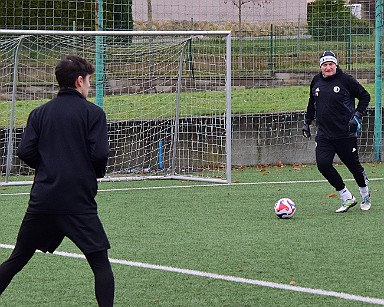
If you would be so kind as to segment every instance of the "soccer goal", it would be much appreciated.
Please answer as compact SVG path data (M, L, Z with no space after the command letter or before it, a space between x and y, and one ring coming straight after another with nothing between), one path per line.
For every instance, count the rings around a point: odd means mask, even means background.
M117 181L151 179L180 179L231 183L231 39L229 31L76 31L0 30L0 139L2 184L20 184L25 176L32 176L34 172L16 157L16 150L31 110L56 96L58 89L54 74L55 65L65 54L77 54L94 63L96 71L91 80L92 86L88 99L103 108L107 115L110 151L107 174L103 180Z

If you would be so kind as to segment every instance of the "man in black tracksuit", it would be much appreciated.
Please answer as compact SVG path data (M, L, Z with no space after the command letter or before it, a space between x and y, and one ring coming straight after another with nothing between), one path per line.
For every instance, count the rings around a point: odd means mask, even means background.
M320 58L320 66L321 72L313 78L310 87L310 95L303 128L303 135L308 138L311 136L310 127L313 120L316 120L316 160L318 169L328 181L338 192L342 200L342 206L335 212L346 212L350 208L357 204L357 200L346 187L340 175L333 166L333 160L336 153L340 159L344 163L352 174L358 186L362 201L359 207L365 211L370 209L371 203L368 187L368 181L364 169L359 161L357 143L357 133L361 128L362 117L368 107L370 100L370 95L359 82L349 75L345 73L339 68L335 54L330 51L325 51ZM355 99L359 100L357 106L355 106Z
M29 204L18 234L16 245L11 255L0 267L0 294L5 290L16 273L20 271L32 257L37 249L53 253L65 236L73 241L84 254L94 273L96 298L99 306L112 307L114 299L114 277L107 253L110 246L108 239L98 215L95 197L97 193L97 179L105 175L108 157L108 144L106 116L101 108L86 100L90 86L90 76L94 71L94 66L78 56L68 56L56 65L55 73L60 89L57 97L31 112L21 141L17 153L20 159L36 171L30 194Z

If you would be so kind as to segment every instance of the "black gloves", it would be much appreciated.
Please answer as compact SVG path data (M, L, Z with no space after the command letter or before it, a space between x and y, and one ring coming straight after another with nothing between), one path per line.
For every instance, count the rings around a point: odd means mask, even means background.
M349 122L348 126L349 128L349 132L353 133L360 132L361 130L362 119L362 115L360 112L356 112Z
M356 111L352 118L350 120L348 124L348 128L350 133L354 133L362 131L361 130L362 120L363 114L357 111ZM305 118L304 120L304 124L302 129L302 133L304 137L309 139L311 136L310 126L312 121Z
M302 129L303 136L306 138L310 138L311 137L310 124L306 122L305 122Z
M307 119L306 114L305 115L304 120L304 124L302 129L302 133L304 137L309 139L311 136L310 126L312 121L312 120Z

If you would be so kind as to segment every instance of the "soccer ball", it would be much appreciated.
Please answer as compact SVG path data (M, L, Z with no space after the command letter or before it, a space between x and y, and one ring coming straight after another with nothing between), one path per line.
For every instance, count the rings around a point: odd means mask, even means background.
M282 198L275 203L274 210L276 214L278 217L283 219L290 218L293 216L296 210L296 207L294 203L291 199L287 198Z

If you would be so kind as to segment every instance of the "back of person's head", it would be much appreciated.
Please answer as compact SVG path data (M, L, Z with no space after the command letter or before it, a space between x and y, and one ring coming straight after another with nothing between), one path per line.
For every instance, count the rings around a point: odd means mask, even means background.
M88 75L93 74L95 70L92 64L88 62L84 59L78 56L74 55L68 55L60 61L57 65L55 69L55 74L60 88L76 88L76 79L81 75L84 79Z

